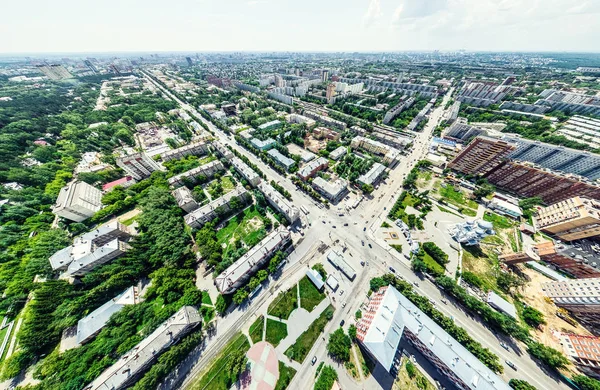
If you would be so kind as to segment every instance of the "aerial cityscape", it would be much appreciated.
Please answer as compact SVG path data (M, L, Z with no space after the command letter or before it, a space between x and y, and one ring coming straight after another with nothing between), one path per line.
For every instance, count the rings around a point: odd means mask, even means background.
M600 390L600 62L597 2L449 1L349 1L347 13L341 3L276 4L268 1L235 1L227 11L207 0L170 5L180 16L160 4L131 2L111 21L105 5L77 5L29 10L25 4L8 4L7 34L15 36L0 45L0 390L236 389L249 390L315 389L458 390ZM560 17L566 30L545 32ZM89 14L89 26L72 20L81 13ZM489 30L481 20L489 10Z

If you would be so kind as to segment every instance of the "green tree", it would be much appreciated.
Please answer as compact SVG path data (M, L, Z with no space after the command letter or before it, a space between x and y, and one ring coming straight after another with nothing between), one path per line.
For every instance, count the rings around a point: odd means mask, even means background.
M344 332L343 328L339 328L329 336L329 341L327 345L327 351L333 358L344 362L348 362L350 358L351 339Z
M530 306L527 306L522 313L523 320L528 324L533 327L538 327L538 326L546 323L543 313L536 309Z
M537 390L534 386L528 383L527 381L518 379L510 379L509 384L510 387L515 390Z
M582 390L600 390L600 381L597 380L586 376L584 375L576 375L572 377L573 382Z
M555 369L564 368L570 364L568 359L559 351L553 348L549 347L537 342L529 342L528 349L529 353L534 357L540 360L546 364L550 367Z

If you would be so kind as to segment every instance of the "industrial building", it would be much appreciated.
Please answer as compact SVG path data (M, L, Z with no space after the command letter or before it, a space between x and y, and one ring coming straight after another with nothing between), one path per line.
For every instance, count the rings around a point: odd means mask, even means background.
M367 306L363 311L363 316L357 323L357 339L371 356L388 371L395 372L399 363L401 343L407 342L415 348L444 376L460 390L510 390L510 386L429 317L391 285L381 288L370 296Z
M513 203L507 201L497 196L495 196L488 202L487 207L491 209L500 214L508 216L516 219L520 218L523 214L521 208L517 205Z
M576 196L540 209L539 208L534 218L534 223L537 229L556 236L562 240L569 241L600 235L600 201L583 197Z
M487 135L486 130L470 125L466 124L466 119L462 118L458 118L452 125L445 130L443 134L443 138L448 139L454 141L458 143L466 143L472 139L481 135Z
M215 283L219 291L223 294L230 294L240 287L257 271L264 266L267 261L278 251L283 249L287 244L291 242L291 233L285 228L281 226L267 235L263 240L253 247L218 276L215 279Z
M84 221L92 216L103 207L101 200L102 196L102 192L96 188L82 181L73 181L61 189L59 193L55 204L53 208L53 213L60 217L76 222Z
M190 213L184 216L185 223L192 228L196 228L198 229L208 222L214 219L221 214L227 214L231 209L231 203L232 199L236 198L243 204L247 203L251 197L244 187L239 184L235 189L218 198L203 206L196 209Z
M83 388L85 390L117 390L124 389L132 385L136 380L154 361L158 356L172 345L176 343L201 322L202 318L199 312L194 308L190 306L184 306L163 323L157 327L155 331L145 338L133 348L124 354L111 366L104 371L92 382Z
M508 156L512 150L516 149L516 145L498 139L482 136L478 136L449 163L448 167L464 174L477 175L484 175L488 173Z
M539 94L543 98L534 103L537 105L542 105L550 108L550 110L557 110L573 114L593 115L598 116L600 115L600 97L596 96L564 91L560 91L555 89L548 89Z
M150 176L152 172L165 169L160 164L143 152L124 155L119 157L116 160L117 165L135 179L139 181Z

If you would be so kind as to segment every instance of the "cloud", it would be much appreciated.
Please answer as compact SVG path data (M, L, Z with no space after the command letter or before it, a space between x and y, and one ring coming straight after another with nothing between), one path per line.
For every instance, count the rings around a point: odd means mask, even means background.
M401 4L397 7L393 17L397 20L404 19L414 19L423 18L437 13L447 8L448 6L448 0L403 0Z
M381 4L380 0L370 0L369 5L367 11L363 17L363 25L369 27L376 23L381 16Z
M255 5L267 3L267 1L265 0L251 0L246 2L250 6L255 6Z

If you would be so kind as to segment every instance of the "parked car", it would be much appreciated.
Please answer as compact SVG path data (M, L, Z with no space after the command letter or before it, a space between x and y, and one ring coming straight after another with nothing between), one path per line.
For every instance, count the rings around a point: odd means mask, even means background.
M514 370L516 371L517 369L516 365L510 361L506 360L505 363Z
M361 240L361 243L363 247L364 245L364 240Z
M342 320L340 323L340 327L343 327L345 323L345 320Z
M363 231L366 231L366 227L365 228L364 226Z
M345 308L347 303L345 301L342 305L342 308Z
M363 261L360 262L361 266L365 267L363 266L365 266L365 262Z
M394 268L390 266L389 268L390 272L394 273L395 275L396 272Z
M372 246L369 242L368 244L369 248L373 249L372 248Z
M341 290L339 294L341 297L344 293L344 290Z
M311 361L311 364L314 365L315 365L316 361L317 363L317 358L318 357L314 356Z

